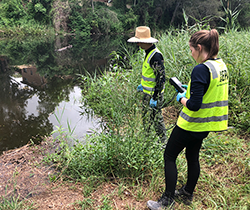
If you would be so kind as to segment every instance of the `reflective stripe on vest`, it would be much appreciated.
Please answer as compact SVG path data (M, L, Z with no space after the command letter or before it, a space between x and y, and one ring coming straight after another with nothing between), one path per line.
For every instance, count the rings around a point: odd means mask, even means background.
M183 107L178 119L177 125L185 130L197 132L208 131L219 131L227 129L228 121L228 75L227 68L225 64L220 58L216 60L209 60L204 63L208 68L210 72L210 83L207 91L203 97L202 102L201 108L197 111L190 111L187 107ZM191 80L188 86L186 97L189 99L190 97L190 88Z
M142 75L142 79L145 80L155 82L155 78L148 78Z
M143 92L148 94L153 95L155 88L154 90L156 83L155 79L156 77L153 69L150 65L150 61L151 59L154 55L157 52L161 54L161 52L156 48L152 50L151 50L148 54L143 63L142 72L141 84L143 88ZM163 88L163 90L162 93L164 90Z
M196 118L198 117L194 118L189 116L183 112L181 112L180 115L182 118L189 122L201 123L210 122L216 122L226 120L228 120L228 115L216 116L209 117L203 118Z

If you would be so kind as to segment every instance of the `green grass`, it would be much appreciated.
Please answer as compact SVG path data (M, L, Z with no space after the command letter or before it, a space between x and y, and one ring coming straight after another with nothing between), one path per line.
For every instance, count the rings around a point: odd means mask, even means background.
M15 178L17 174L16 170L13 174L13 182L14 184L13 191L10 195L10 193L7 193L7 185L5 188L5 196L1 196L0 199L0 210L33 210L35 209L33 203L28 202L27 200L20 197L20 194L17 193L17 188Z
M218 57L222 58L226 64L230 75L229 94L229 125L238 128L241 134L250 134L250 129L249 125L250 113L247 108L250 107L250 62L248 58L250 57L250 31L243 31L239 32L234 31L220 35L220 49ZM176 76L182 83L186 83L189 81L192 69L196 64L191 55L188 44L188 41L190 37L189 33L178 33L173 35L173 30L162 36L157 46L162 51L165 60L166 74L168 78L174 76Z
M8 199L4 197L2 198L0 198L0 210L31 210L36 209L33 206L33 204L27 204L25 200L18 199L20 198L18 197L13 197L9 199Z
M102 189L102 185L106 183L114 187L113 193L104 195L98 201L102 203L95 209L107 209L116 208L116 203L119 199L126 203L128 193L137 206L127 203L126 209L140 209L139 204L145 207L145 202L149 199L157 199L164 189L163 151L157 142L157 138L152 128L147 136L143 129L141 115L142 95L136 92L136 88L140 81L140 76L142 61L144 56L142 51L133 55L128 54L132 70L117 68L115 72L106 71L100 76L80 76L83 84L83 112L101 116L105 122L104 133L86 136L86 143L76 142L75 146L69 147L63 132L60 151L48 157L48 161L54 161L61 170L63 175L82 182L89 186L83 192L85 199L77 204L83 209L88 209L98 199L92 196L92 192ZM176 209L239 209L246 210L250 209L250 157L249 153L250 141L240 138L240 134L246 136L249 132L249 74L250 68L248 59L250 51L249 46L243 43L249 40L250 32L234 32L221 35L220 40L221 46L220 55L227 64L230 75L230 96L229 100L230 110L229 125L234 127L225 132L212 133L205 139L200 153L201 173L196 190L193 204L189 207L176 203ZM191 57L188 45L189 33L174 34L170 33L161 37L158 46L164 55L167 78L176 76L184 83L188 82L192 68L197 64ZM178 187L185 183L187 170L184 152L182 152L177 159L178 172ZM175 89L166 82L165 100L171 99L175 93ZM174 101L171 105L179 109L180 105Z
M53 28L51 27L40 25L36 23L31 23L27 22L29 23L24 23L19 26L0 26L0 37L18 37L20 38L28 36L54 36L55 32Z
M225 135L228 133L219 133L215 134L213 133L204 141L201 153L201 164L203 169L198 186L197 194L201 194L204 199L203 203L204 203L212 209L220 208L225 209L230 206L230 209L249 209L250 205L250 182L249 178L250 174L250 170L249 141L235 137L237 136ZM207 192L211 192L208 195Z

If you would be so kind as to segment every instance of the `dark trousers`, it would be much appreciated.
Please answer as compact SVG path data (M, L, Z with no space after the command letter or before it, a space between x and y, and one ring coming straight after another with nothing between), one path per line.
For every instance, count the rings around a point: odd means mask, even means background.
M163 97L161 94L157 100L157 104L156 108L152 109L149 107L150 103L151 96L147 94L144 94L143 99L143 111L142 115L144 127L144 129L148 131L149 132L151 125L154 126L156 133L159 137L159 141L163 143L166 141L166 128L165 126L161 108L160 107L162 106L163 102Z
M177 180L177 172L176 161L177 157L182 150L186 147L185 153L187 161L187 165L188 169L187 173L187 181L185 189L188 192L192 194L194 190L198 180L200 174L199 153L203 140L206 136L207 138L208 132L200 133L201 135L194 134L194 132L190 132L182 129L177 126L176 125L170 136L164 152L165 172L165 176L166 192L173 197L176 186Z

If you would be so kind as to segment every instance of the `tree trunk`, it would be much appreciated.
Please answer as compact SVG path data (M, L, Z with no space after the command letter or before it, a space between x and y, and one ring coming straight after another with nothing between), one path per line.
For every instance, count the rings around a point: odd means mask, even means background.
M94 11L94 4L93 0L91 0L92 8L93 13Z
M171 26L173 23L176 15L177 9L178 9L181 2L179 1L178 1L175 8L172 18L170 24Z
M68 1L63 2L59 0L55 0L53 3L53 10L54 12L53 17L53 21L56 33L57 32L59 32L61 30L68 32L68 28L67 23L69 17L70 11L70 7Z

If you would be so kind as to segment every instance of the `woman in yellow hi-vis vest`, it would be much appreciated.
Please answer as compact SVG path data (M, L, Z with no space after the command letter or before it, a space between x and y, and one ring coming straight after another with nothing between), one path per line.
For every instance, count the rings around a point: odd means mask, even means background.
M164 144L166 140L166 130L162 114L161 107L163 103L163 94L165 86L165 73L164 60L161 52L157 48L154 43L159 41L151 36L151 32L149 27L145 26L140 26L136 28L135 36L129 39L128 38L128 42L137 43L139 47L145 51L145 57L142 68L142 73L141 84L137 87L137 91L144 92L143 101L143 115L142 113L144 128L149 128L151 124L153 124L157 135L159 136L159 141ZM152 109L152 114L147 118L147 114L149 110L149 105Z
M164 152L165 172L165 191L162 196L158 201L148 201L147 205L152 210L162 209L164 207L173 207L175 200L183 201L187 205L191 204L193 197L193 193L200 174L199 153L204 138L206 138L210 131L219 131L226 130L228 125L228 72L225 63L217 56L219 49L219 36L217 30L213 29L211 31L203 30L194 33L189 40L189 44L192 56L198 64L193 70L191 74L191 79L185 93L178 93L176 100L184 106L178 118L177 123L170 136ZM178 154L185 148L187 163L187 183L176 191L177 175L176 161Z

